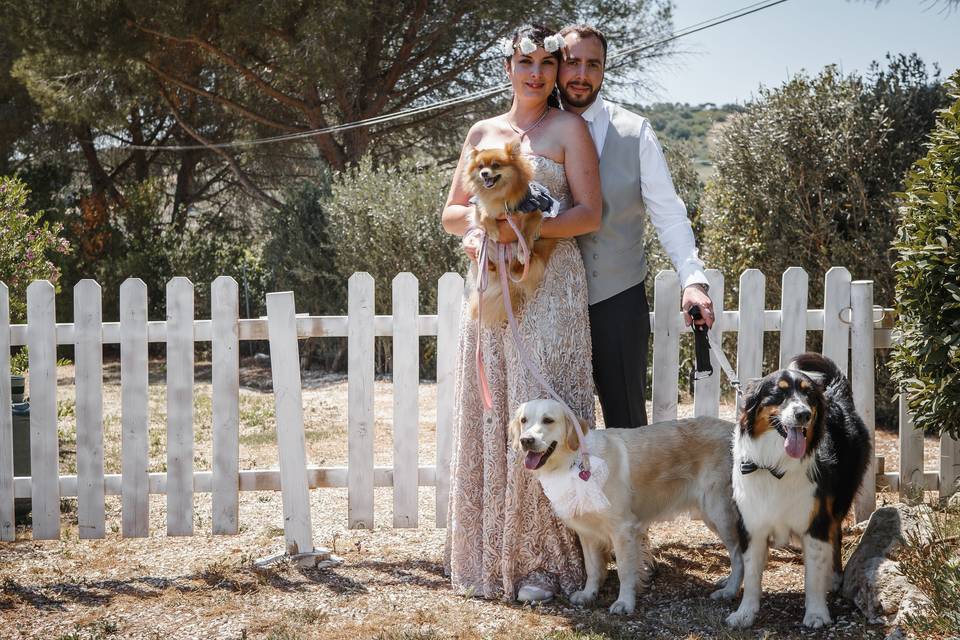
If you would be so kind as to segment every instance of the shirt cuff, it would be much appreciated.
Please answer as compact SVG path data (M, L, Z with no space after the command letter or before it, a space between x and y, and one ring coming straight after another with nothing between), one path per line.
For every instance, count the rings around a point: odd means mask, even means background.
M698 260L690 260L680 268L678 274L682 289L694 284L703 284L709 286L709 283L702 269L702 263Z

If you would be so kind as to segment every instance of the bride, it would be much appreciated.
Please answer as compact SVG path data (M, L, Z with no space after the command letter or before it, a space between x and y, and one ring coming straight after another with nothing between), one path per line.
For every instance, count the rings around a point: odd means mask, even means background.
M457 367L452 477L447 533L447 563L454 589L477 596L526 601L547 600L559 591L568 594L581 588L584 576L582 558L574 535L556 518L537 481L524 468L519 456L507 443L507 425L520 403L547 395L525 369L507 326L485 327L478 333L477 325L464 304ZM541 286L520 311L519 331L523 349L572 410L593 425L594 409L586 278L581 256L573 237L596 230L601 222L601 198L597 155L586 125L579 116L556 109L555 84L561 57L562 38L543 26L527 24L501 43L514 96L509 112L475 123L469 130L442 215L443 227L450 233L470 237L470 195L461 184L473 148L502 148L506 142L517 141L535 169L535 177L561 204L561 215L543 222L541 236L560 239L551 257ZM484 410L474 356L479 338L493 402L490 410ZM467 241L464 248L474 261L468 275L468 288L475 287L476 253ZM499 223L501 243L517 240L506 220Z

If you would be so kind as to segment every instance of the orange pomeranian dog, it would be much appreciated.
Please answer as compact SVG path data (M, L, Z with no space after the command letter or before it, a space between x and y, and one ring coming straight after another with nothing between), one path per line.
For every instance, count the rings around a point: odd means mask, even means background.
M530 263L525 277L516 282L508 279L510 300L515 315L524 302L532 297L542 280L547 262L556 244L556 239L539 239L543 215L540 210L525 213L518 210L519 205L526 200L533 173L531 165L520 153L519 143L507 143L502 149L473 149L464 179L464 188L476 196L476 219L471 221L474 226L482 228L490 239L499 241L497 221L511 215L530 251ZM472 318L478 315L479 296L483 294L483 325L496 325L506 320L501 284L498 275L491 273L488 279L488 285L484 293L474 292L471 301ZM507 267L516 280L523 275L525 265L515 256ZM493 261L485 265L492 273L498 269ZM496 255L489 255L490 260L496 261Z

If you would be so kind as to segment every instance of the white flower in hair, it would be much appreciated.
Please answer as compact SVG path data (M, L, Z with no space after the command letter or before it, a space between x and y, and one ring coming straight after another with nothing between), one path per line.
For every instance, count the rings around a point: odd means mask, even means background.
M558 50L563 46L564 41L562 35L558 33L555 34L544 38L543 45L546 52L552 53Z
M519 43L519 48L522 54L528 55L537 49L537 45L528 37L524 37Z
M498 40L497 45L504 56L512 56L513 54L514 47L512 39L504 37Z

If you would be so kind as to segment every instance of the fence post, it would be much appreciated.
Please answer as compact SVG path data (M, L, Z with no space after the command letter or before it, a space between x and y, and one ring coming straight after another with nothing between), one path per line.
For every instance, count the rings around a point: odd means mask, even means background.
M292 292L267 293L268 332L271 358L271 368L275 401L275 415L279 458L286 552L290 555L313 552L313 548L304 432L300 367L294 296Z
M851 381L854 403L870 434L871 452L875 451L875 385L873 307L873 281L854 281L851 285L852 324L851 329ZM872 514L876 506L876 456L872 452L865 478L855 502L855 515L858 522L865 520Z
M765 275L757 269L747 269L741 274L739 282L739 322L737 337L737 355L736 360L737 376L744 386L750 379L759 378L762 374L765 298ZM737 416L741 407L737 406Z
M148 346L147 323L147 287L141 279L129 278L120 287L121 392L122 416L122 536L127 537L145 537L149 535L148 417Z
M348 527L353 528L373 529L374 524L374 349L374 280L367 272L353 273L348 282Z
M844 375L849 375L849 355L850 325L841 318L841 313L850 307L850 297L851 277L849 271L843 267L832 267L826 272L824 286L824 318L822 354L833 361Z
M924 475L923 450L924 445L923 432L916 429L914 425L912 416L909 411L906 394L902 391L899 395L899 446L900 450L899 467L899 497L904 503L915 504L922 502L925 485Z
M941 498L947 498L951 496L958 490L960 481L960 439L955 439L945 433L941 435L941 452L939 470L939 494Z
M58 442L57 407L55 300L53 285L48 281L33 281L27 288L29 375L31 406L30 433L32 522L34 539L58 539L60 534L59 449ZM0 410L7 411L6 407L0 407Z
M807 324L808 286L808 275L805 270L800 267L790 267L782 275L780 337L779 368L785 368L793 357L805 351L805 339Z
M394 450L393 491L394 503L393 526L397 528L418 526L419 485L418 479L419 425L419 374L418 281L413 274L404 272L397 275L392 281L393 359L393 440Z
M679 335L681 326L680 293L678 273L665 269L656 275L655 281L653 341L652 422L677 419L679 364ZM614 427L619 425L606 425Z
M212 456L213 460L212 481L212 533L217 534L237 534L239 530L238 517L239 495L239 350L238 329L239 307L238 284L231 276L218 276L211 285L212 359Z
M15 541L15 506L14 487L12 415L8 410L0 411L0 541ZM10 406L12 399L10 376L10 358L9 291L5 283L0 282L0 407Z
M459 334L459 323L463 297L464 281L459 273L446 273L439 279L438 292L437 363L436 462L436 527L446 527L449 497L454 415L455 380Z
M102 355L102 294L100 285L92 279L83 279L74 286L75 355L78 500L77 506L79 538L103 538L105 534L104 469L103 456L103 411L102 392L103 378Z
M193 469L194 435L193 431L194 349L194 286L188 278L174 277L166 284L166 315L167 337L166 363L167 399L167 482L166 486L167 520L167 535L172 536L193 536Z
M714 373L709 377L694 382L694 416L719 417L721 379L724 375L714 354L711 349L710 358ZM709 285L709 294L713 303L715 320L714 326L709 332L712 341L722 348L724 285L724 278L721 272L715 269L707 269L706 274Z

